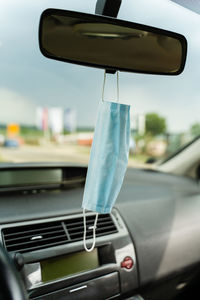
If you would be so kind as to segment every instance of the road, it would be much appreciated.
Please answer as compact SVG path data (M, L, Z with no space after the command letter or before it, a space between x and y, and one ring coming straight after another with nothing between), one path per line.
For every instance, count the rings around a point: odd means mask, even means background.
M8 148L0 147L0 161L19 163L24 162L65 162L87 164L89 160L90 147L79 146L71 144L60 145L50 144L38 146L26 145L21 146L18 148ZM146 166L146 165L131 158L129 161L129 167L142 167Z

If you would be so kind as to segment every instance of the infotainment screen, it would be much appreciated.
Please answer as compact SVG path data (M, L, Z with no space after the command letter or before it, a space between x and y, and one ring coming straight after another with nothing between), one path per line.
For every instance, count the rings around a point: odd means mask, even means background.
M43 282L47 282L77 273L97 268L99 265L98 253L97 249L94 249L93 251L89 253L85 251L75 253L63 256L56 258L51 258L40 262L42 279Z

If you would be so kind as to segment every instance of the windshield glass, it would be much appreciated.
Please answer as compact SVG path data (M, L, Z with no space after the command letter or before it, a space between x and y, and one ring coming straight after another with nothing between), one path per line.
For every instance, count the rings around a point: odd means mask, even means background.
M1 1L0 17L1 21L0 32L0 59L1 63L0 74L0 162L65 162L83 164L88 162L99 101L101 101L103 81L103 71L96 69L56 61L45 58L40 52L38 42L38 28L40 16L45 9L52 7L89 13L94 13L96 0L83 1L79 0L41 1L7 0L9 1ZM199 77L200 19L197 14L167 0L158 1L135 0L123 1L118 17L121 19L153 26L177 32L183 34L188 41L188 53L185 71L180 76L165 76L128 73L120 73L120 97L125 103L134 100L134 104L131 108L131 130L129 166L143 167L148 162L164 159L200 134L200 124ZM105 96L106 100L113 99L115 95L115 76L109 74Z

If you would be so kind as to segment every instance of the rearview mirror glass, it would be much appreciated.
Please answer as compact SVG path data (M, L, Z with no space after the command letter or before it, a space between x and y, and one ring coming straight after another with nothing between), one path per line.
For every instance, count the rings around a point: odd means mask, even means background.
M107 17L68 11L53 9L49 9L43 12L40 22L39 35L40 48L42 52L46 57L63 61L115 71L123 71L156 74L177 75L183 71L185 63L187 43L185 37L179 34L143 25Z

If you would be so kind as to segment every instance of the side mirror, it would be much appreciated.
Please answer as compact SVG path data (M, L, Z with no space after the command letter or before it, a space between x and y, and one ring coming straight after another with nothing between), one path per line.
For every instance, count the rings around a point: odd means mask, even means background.
M39 39L40 49L43 54L49 58L72 63L115 71L121 71L169 75L178 75L183 71L185 63L187 50L187 42L184 36L176 33L152 27L102 16L55 9L48 9L42 13L39 29Z
M157 159L153 157L151 157L147 159L145 163L148 164L153 164L157 162Z

